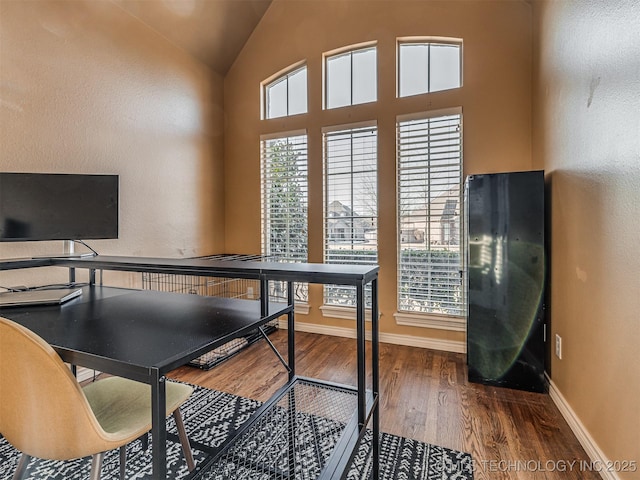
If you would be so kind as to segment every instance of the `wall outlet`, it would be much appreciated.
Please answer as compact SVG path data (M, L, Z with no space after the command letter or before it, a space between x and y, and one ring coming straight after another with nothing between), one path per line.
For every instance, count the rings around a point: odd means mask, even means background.
M247 287L247 298L249 299L253 299L254 297L254 291L253 287Z
M555 355L560 359L562 359L562 337L556 333L555 338Z

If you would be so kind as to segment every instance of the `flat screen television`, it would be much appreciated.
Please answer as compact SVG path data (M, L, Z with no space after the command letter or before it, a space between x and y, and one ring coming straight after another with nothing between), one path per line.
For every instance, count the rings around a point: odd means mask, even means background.
M74 240L113 239L118 238L118 229L119 179L118 175L21 173L8 173L0 172L0 241L5 242L39 241L44 240Z

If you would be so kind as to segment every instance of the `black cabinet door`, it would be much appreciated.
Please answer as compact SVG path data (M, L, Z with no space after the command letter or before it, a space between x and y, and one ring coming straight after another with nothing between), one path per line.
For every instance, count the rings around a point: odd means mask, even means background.
M466 206L468 241L468 322L467 334L469 381L539 392L545 391L544 364L545 353L544 324L545 249L544 234L544 175L542 171L532 171L468 176L466 184Z

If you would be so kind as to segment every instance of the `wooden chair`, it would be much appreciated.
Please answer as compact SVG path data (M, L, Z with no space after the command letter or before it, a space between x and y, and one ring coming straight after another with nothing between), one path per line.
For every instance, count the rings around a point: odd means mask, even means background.
M99 480L104 454L111 449L120 449L120 476L124 480L125 464L125 446L130 442L148 433L151 428L151 391L149 385L118 377L111 377L96 381L82 388L55 350L40 337L26 328L0 316L0 432L8 442L22 453L13 480L22 479L31 457L54 460L69 460L92 455L91 480ZM191 386L167 381L166 390L167 415L173 414L189 471L193 470L194 463L179 408L194 391Z

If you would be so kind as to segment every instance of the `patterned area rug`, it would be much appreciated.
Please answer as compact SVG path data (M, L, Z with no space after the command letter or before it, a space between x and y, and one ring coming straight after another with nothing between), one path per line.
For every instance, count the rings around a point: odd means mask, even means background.
M388 434L382 432L380 448L380 478L386 480L473 480L472 458L469 454ZM215 447L221 445L227 436L242 425L260 405L260 402L196 386L195 392L181 408L190 440ZM89 478L90 458L64 462L31 460L25 479L52 480L83 480ZM127 478L143 480L151 477L151 449L143 450L141 441L135 441L127 447ZM362 480L370 478L372 466L370 451L371 447L371 434L369 430L357 453L348 475L348 480ZM188 472L178 443L167 442L168 479L186 479ZM19 453L0 436L0 479L11 478L19 457ZM303 422L305 428L321 431L329 443L335 441L336 430L327 420L308 415ZM102 480L119 480L119 462L117 450L106 454L102 471ZM311 468L305 471L296 471L295 479L315 478L313 471L319 468L311 457L308 462ZM197 465L203 463L207 456L205 452L194 448L194 457ZM227 478L279 478L278 475L253 477L249 475L232 475ZM169 433L176 433L175 426L170 416L167 425ZM208 479L223 478L211 473L204 477Z

